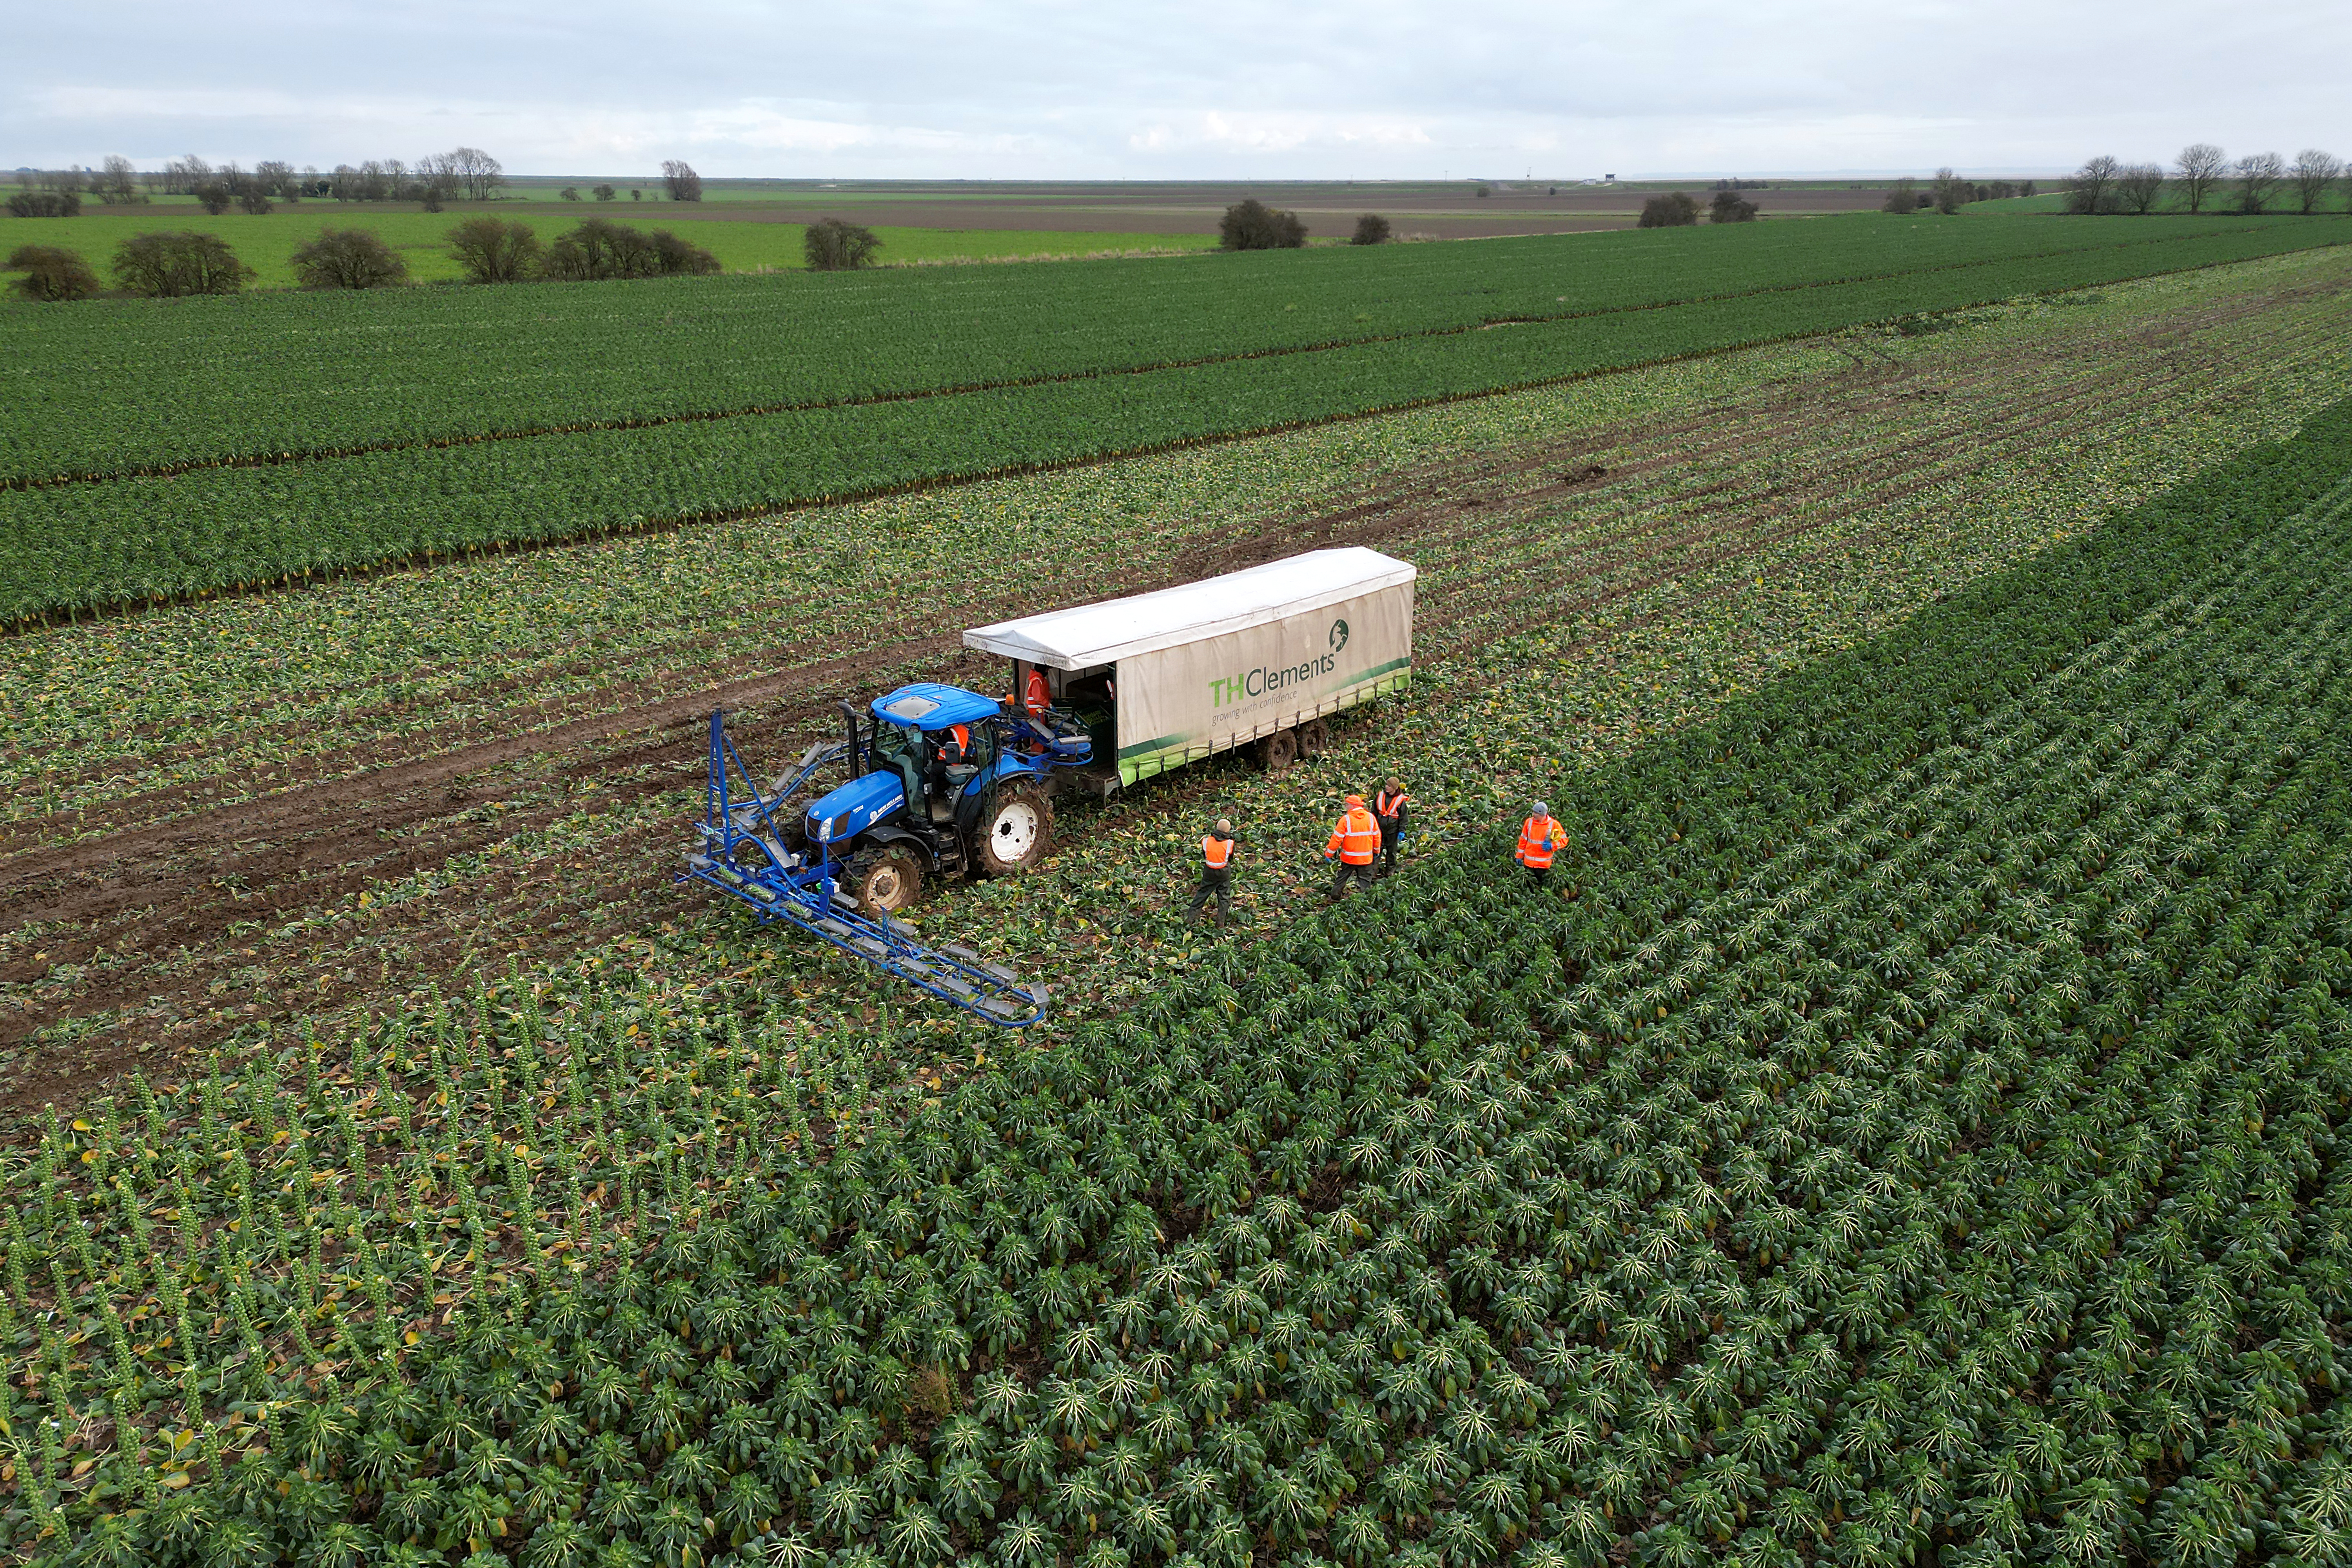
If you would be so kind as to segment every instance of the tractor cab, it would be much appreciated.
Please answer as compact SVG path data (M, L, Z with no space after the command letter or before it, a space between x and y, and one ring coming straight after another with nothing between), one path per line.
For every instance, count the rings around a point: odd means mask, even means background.
M807 858L838 869L837 884L863 905L892 912L914 901L926 876L1004 874L1029 869L1043 860L1052 843L1051 772L1090 760L1089 746L1036 742L1034 722L991 699L961 688L925 681L902 687L876 699L863 712L845 702L845 739L838 750L852 775L847 783L809 802L801 815L800 836Z

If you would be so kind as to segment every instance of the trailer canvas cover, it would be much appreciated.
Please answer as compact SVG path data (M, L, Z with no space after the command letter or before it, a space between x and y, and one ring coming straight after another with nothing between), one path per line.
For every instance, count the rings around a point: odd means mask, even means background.
M1414 567L1365 547L1318 551L1168 590L999 624L966 633L966 646L1065 671L1116 666L1118 764L1125 784L1238 745L1401 687L1410 679Z

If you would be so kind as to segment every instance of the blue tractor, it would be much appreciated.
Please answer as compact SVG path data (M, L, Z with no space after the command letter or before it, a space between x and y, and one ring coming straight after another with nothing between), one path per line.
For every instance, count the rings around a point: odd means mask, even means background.
M944 683L916 683L878 697L865 713L844 702L845 738L810 746L794 767L763 791L743 763L717 710L710 717L707 813L681 879L698 879L751 906L764 921L782 920L992 1022L1018 1026L1043 1017L1044 987L1022 984L1013 972L954 943L926 946L898 912L916 900L927 878L1014 874L1040 864L1052 846L1054 775L1092 763L1093 742L1084 727L1055 715L1012 712L994 700ZM847 781L817 795L821 779L839 764Z

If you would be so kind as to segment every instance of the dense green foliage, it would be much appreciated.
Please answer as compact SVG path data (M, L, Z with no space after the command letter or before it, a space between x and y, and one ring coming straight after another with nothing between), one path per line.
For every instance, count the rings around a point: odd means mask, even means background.
M1092 261L643 283L611 289L406 290L356 299L285 294L167 307L109 300L84 313L0 313L0 354L16 395L0 403L1 480L118 473L284 453L593 426L753 407L792 406L1164 364L1516 321L1536 320L2053 255L2115 256L2116 276L2332 242L2347 231L2338 224L1998 220L1964 226L1860 216L1714 234L1590 235L1410 247L1343 247L1290 254L1171 258L1143 268ZM2015 293L1996 270L1966 297Z
M1658 303L1663 287L1699 288L1698 240L1724 286L1722 241L1751 237L1797 271L1853 269L1822 247L1772 249L1779 228L1679 231L1664 243L1693 247L1679 274L1654 236L1601 236L1661 264L1645 271L1631 255L1569 250L1563 238L1496 246L1491 272L1482 247L1346 247L1296 257L1189 258L1160 273L1113 267L1016 269L1084 282L1098 315L1113 300L1135 317L1126 344L1141 357L1225 347L1202 363L1122 370L1090 341L1093 371L1078 369L1078 342L1066 332L1017 332L1055 300L1052 282L1017 310L981 294L939 296L988 310L971 341L926 337L915 317L898 341L905 385L958 369L976 379L970 389L929 396L851 395L878 374L874 355L793 363L812 389L835 371L845 402L775 412L433 447L365 450L332 459L222 468L0 492L0 620L152 600L500 544L580 537L1151 449L1552 380L2320 243L2336 229L2205 226L2189 235L1984 261L1942 260L1922 269ZM1253 310L1279 340L1290 293L1307 299L1295 336L1316 342L1351 304L1350 272L1274 273L1333 258L1360 270L1404 258L1392 313L1422 325L1376 341L1250 353ZM1563 260L1599 254L1619 264L1549 320L1521 319L1535 289L1558 287ZM1911 226L1872 219L1848 232L1906 247ZM1224 289L1216 310L1184 293L1204 279ZM321 419L351 418L350 405L319 391ZM1424 268L1429 255L1468 258L1466 275ZM1490 331L1456 330L1460 317L1510 317ZM1918 244L1958 256L1959 240L1929 236ZM730 338L706 319L702 336L713 347ZM1936 235L1966 237L1979 226L1944 225ZM455 402L442 389L431 405L438 420ZM2018 231L2034 244L2058 225ZM504 375L481 387L495 404Z
M2352 1172L2334 1158L2352 1096L2352 860L2350 405L2282 446L2260 449L1674 737L1547 792L1577 835L1572 900L1536 892L1505 866L1505 826L1381 886L1370 903L1200 973L1150 1008L979 1073L889 1125L810 1128L797 1097L773 1100L787 1026L660 1019L623 986L561 1022L526 994L377 1030L341 1063L116 1105L10 1159L4 1331L29 1373L11 1393L9 1531L55 1561L690 1563L935 1563L983 1548L1000 1562L1646 1563L2077 1559L2329 1561L2352 1521L2341 1338L2352 1315ZM628 1100L638 1031L668 1027L675 1072ZM589 1226L635 1261L607 1279L564 1278ZM462 1100L509 1134L460 1141L445 1111ZM435 1307L464 1313L449 1336L403 1348ZM821 1167L779 1160L782 1134L831 1146ZM541 1225L548 1187L569 1192L568 1224Z

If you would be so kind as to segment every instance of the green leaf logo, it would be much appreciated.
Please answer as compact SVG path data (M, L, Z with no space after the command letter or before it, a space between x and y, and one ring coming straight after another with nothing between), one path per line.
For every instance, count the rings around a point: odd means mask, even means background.
M1330 649L1334 654L1343 649L1349 640L1349 624L1343 619L1337 619L1331 626L1328 640Z

